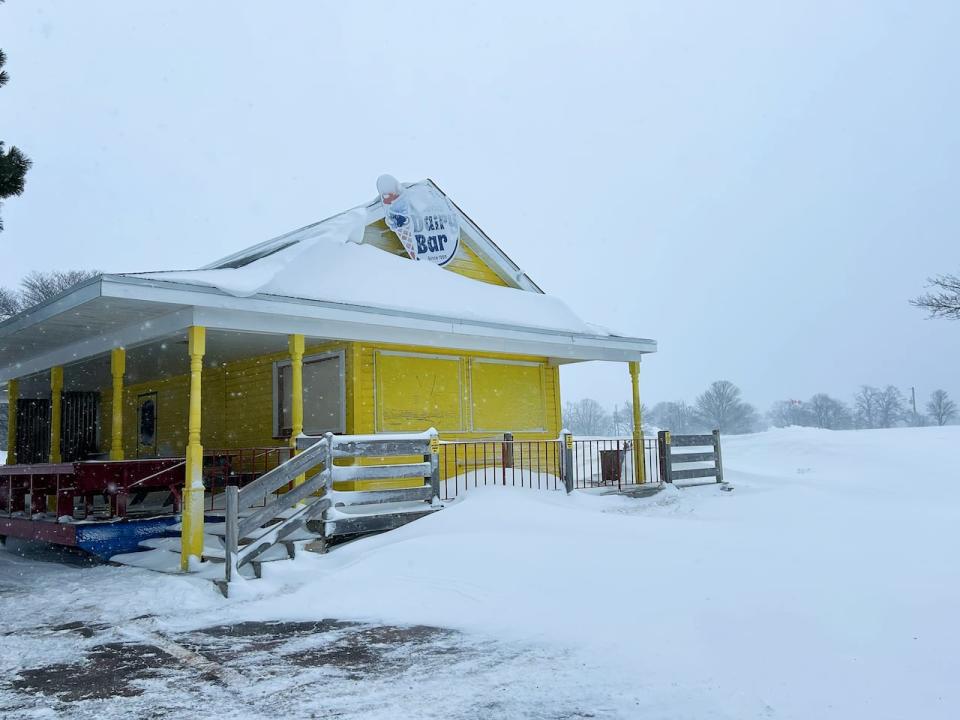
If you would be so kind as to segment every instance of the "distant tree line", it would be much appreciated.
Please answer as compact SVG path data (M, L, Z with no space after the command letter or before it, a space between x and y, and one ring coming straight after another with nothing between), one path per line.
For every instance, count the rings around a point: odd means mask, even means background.
M640 405L645 432L655 428L666 429L679 434L707 432L718 428L723 434L739 434L758 431L770 427L803 426L834 430L887 428L904 425L947 425L960 418L957 405L943 389L934 390L924 408L915 412L899 389L891 385L881 388L865 385L857 391L849 404L824 393L815 394L808 400L784 400L774 403L765 416L761 416L752 405L743 400L740 389L730 381L720 380L714 382L689 405L685 400L660 402L650 408ZM632 405L629 401L608 410L591 397L566 403L563 410L563 426L576 435L599 436L611 435L624 436L632 433Z
M898 426L946 425L958 418L958 407L945 390L935 389L924 407L915 411L898 388L891 385L881 388L865 385L854 395L850 406L825 394L816 394L807 401L790 400L775 402L768 414L769 423L777 427L793 425L835 429L864 429L887 428Z
M631 400L615 405L612 410L608 410L593 398L585 398L578 401L566 403L563 409L563 421L564 427L576 435L595 436L607 436L611 435L620 436L628 435L632 432L633 422L633 406ZM641 415L645 416L647 411L645 405L641 403Z
M689 433L717 429L726 434L748 433L762 428L762 420L754 407L742 399L740 389L730 381L722 380L712 383L690 406L684 401L658 403L650 409L641 403L641 412L644 428L652 426L667 429L677 433ZM633 407L630 401L615 405L611 411L592 398L586 398L578 401L566 403L563 410L563 426L576 435L598 436L611 435L630 435L633 425Z

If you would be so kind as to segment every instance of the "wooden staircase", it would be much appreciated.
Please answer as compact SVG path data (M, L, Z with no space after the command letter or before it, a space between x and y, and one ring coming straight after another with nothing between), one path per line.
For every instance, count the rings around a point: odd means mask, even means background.
M432 429L424 433L390 435L298 437L298 454L243 488L227 487L225 523L206 526L205 531L211 539L210 554L205 541L204 557L213 560L223 559L224 578L216 581L225 596L229 594L229 585L249 565L255 578L261 576L263 562L293 558L298 550L324 552L336 541L394 529L441 508L439 497L439 443L436 431ZM335 489L335 483L406 480L411 485L405 488L343 491ZM273 498L275 492L292 482L293 488ZM413 457L421 458L420 462L399 462Z

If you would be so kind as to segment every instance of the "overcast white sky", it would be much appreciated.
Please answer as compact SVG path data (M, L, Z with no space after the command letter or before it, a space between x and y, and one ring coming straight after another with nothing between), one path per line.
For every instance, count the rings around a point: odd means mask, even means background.
M959 395L960 322L930 321L906 303L933 273L960 270L960 42L960 2L731 3L495 2L50 2L11 0L0 6L0 46L7 51L10 83L0 91L0 138L23 148L34 160L25 195L4 203L0 283L10 285L32 269L89 268L120 272L192 267L367 200L381 172L409 181L431 176L547 291L562 296L587 320L660 341L660 352L643 362L645 402L693 397L712 379L730 378L763 410L773 401L826 391L847 399L860 383L915 387L922 398L937 386ZM564 370L564 400L590 395L610 404L630 396L626 367L596 363Z

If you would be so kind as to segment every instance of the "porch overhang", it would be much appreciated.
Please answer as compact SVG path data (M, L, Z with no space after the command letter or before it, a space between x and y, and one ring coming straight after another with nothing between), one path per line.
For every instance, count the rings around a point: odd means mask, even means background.
M655 340L608 335L582 334L515 324L508 324L325 301L262 294L239 298L212 287L128 276L104 275L83 283L48 302L0 323L0 382L40 372L54 366L67 365L108 352L115 347L133 347L174 335L195 324L218 330L264 334L293 334L350 341L393 343L438 348L544 356L557 364L592 360L630 361L657 350Z

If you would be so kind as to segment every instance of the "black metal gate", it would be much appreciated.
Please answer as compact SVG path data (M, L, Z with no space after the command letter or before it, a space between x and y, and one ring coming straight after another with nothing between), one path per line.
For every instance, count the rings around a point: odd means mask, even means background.
M62 414L62 439L61 446L63 463L88 459L98 451L98 433L100 396L98 392L89 392L72 391L63 393Z
M98 392L86 392L70 391L62 394L61 435L61 456L63 463L87 459L98 451L98 434L100 397ZM17 462L23 464L45 463L50 461L51 419L51 401L47 399L19 399L17 403L16 452Z
M18 463L25 464L45 463L49 461L50 451L50 425L51 403L50 399L17 399L16 430L16 458Z

